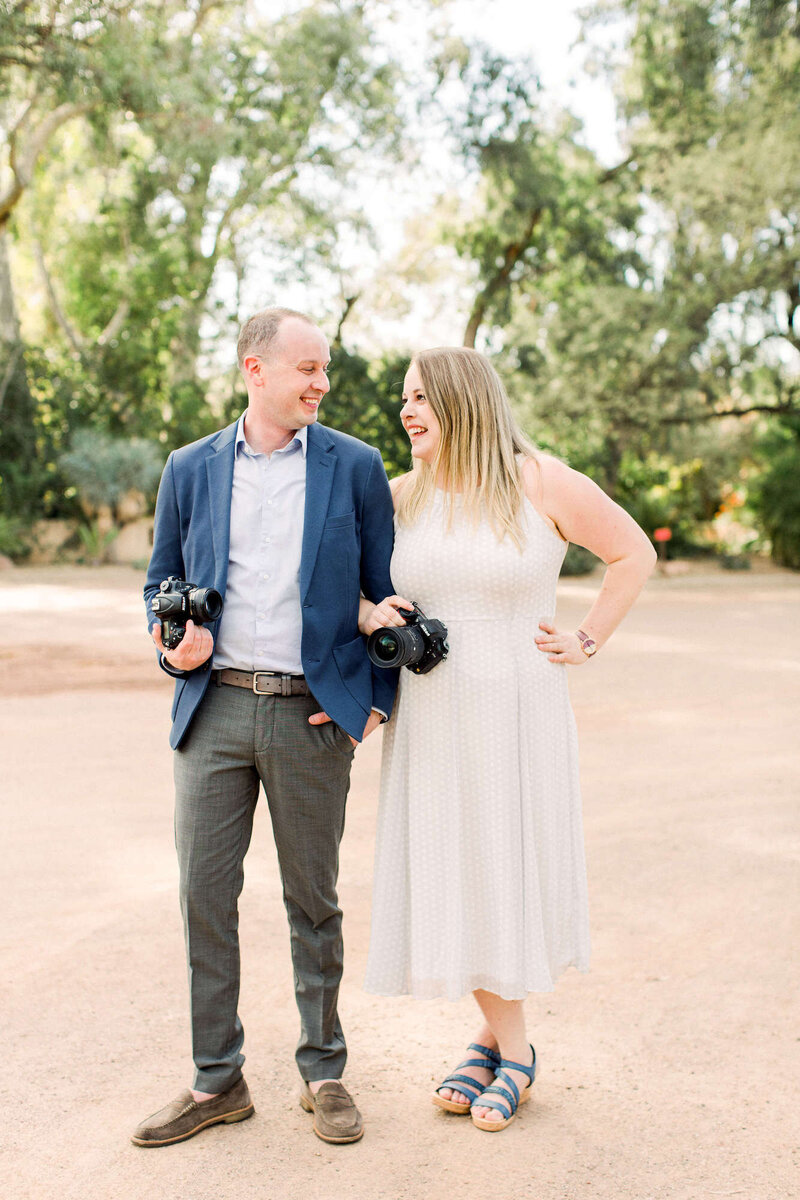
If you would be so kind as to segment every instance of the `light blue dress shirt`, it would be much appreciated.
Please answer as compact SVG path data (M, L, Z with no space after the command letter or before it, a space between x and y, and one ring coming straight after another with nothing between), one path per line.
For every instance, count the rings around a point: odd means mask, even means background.
M307 427L301 427L287 446L268 454L256 453L246 441L243 416L236 429L230 525L230 549L224 612L213 654L213 667L302 674L301 649L302 623L299 578L304 523Z

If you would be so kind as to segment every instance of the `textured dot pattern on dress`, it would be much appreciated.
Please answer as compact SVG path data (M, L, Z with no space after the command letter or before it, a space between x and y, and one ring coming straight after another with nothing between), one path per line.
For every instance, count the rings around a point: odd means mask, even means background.
M457 512L449 530L441 492L413 527L398 527L391 573L396 590L448 625L450 656L430 673L419 677L403 669L393 718L385 729L370 948L365 987L376 994L458 998L479 987L511 1000L553 988L555 978L568 967L589 968L589 928L576 736L564 667L551 663L534 645L540 621L555 618L556 585L566 546L528 502L524 506L526 541L522 554L508 537L500 543L485 518L477 526Z

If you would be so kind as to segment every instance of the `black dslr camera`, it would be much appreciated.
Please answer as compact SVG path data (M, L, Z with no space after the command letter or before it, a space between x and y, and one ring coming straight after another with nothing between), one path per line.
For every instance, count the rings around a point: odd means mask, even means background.
M367 649L371 661L379 667L394 668L405 666L416 674L428 673L440 662L447 658L449 647L446 639L448 631L442 622L427 618L415 601L412 610L397 609L407 622L404 627L386 627L374 631L368 638Z
M212 588L200 588L173 575L161 583L159 591L153 598L151 604L152 610L161 620L162 643L165 649L174 650L184 638L186 623L190 619L200 625L217 619L223 611L223 601L219 592Z

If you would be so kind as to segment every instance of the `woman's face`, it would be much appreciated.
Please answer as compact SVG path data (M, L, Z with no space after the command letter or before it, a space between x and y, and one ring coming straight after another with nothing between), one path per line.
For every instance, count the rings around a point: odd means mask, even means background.
M410 440L412 457L430 464L434 461L441 437L441 428L432 410L426 400L418 368L412 363L404 379L403 399L404 403L401 411L401 420Z

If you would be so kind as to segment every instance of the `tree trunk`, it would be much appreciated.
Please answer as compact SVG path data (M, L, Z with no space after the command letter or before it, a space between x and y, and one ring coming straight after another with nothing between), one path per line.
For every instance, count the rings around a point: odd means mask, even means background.
M485 318L489 304L498 292L510 287L510 278L514 268L531 244L535 230L541 219L544 209L540 207L530 212L526 226L517 240L506 245L501 263L476 298L469 316L463 339L463 347L474 348L478 331Z

